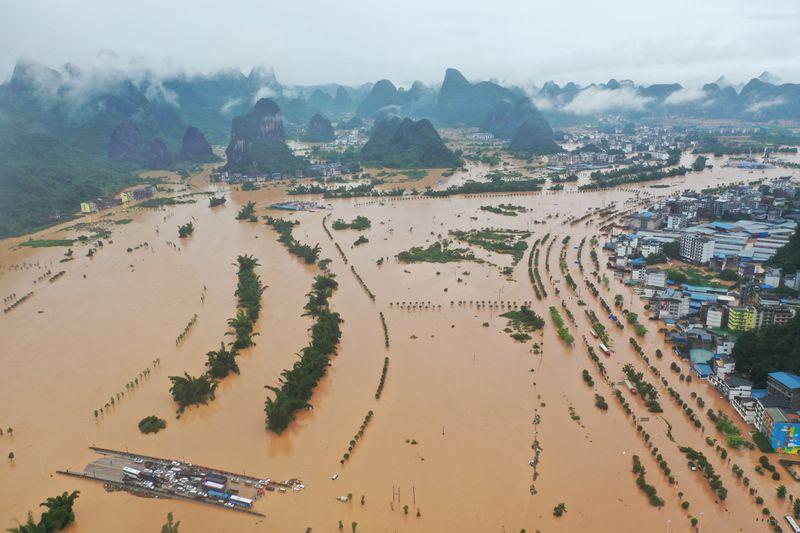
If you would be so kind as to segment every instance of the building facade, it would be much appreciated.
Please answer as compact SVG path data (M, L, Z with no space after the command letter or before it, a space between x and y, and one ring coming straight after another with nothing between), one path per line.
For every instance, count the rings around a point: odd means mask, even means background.
M707 264L712 258L714 253L715 243L714 239L692 233L685 232L681 234L679 244L680 256L688 261L699 264Z
M751 306L744 306L742 307L731 307L728 311L728 329L735 331L749 331L755 329L756 325L757 314L755 308Z

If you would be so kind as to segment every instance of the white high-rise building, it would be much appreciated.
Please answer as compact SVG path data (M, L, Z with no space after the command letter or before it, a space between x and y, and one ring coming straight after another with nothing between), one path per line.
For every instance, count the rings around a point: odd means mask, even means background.
M680 238L680 253L681 257L691 262L699 264L705 264L709 262L713 256L715 247L715 242L713 238L688 232L683 232Z

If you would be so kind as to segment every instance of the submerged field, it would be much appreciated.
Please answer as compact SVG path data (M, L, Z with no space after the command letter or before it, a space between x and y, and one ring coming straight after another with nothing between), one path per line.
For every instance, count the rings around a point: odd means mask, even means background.
M600 298L613 305L615 295L626 291L605 267L601 250L597 275L589 254L602 220L650 198L677 190L787 174L786 169L749 174L715 164L715 170L664 181L673 188L640 187L579 193L569 183L564 191L448 198L326 200L329 210L291 214L269 211L266 206L285 197L281 186L230 194L226 204L211 209L205 196L192 203L116 212L108 219L119 219L101 247L78 240L79 231L47 230L33 236L34 242L75 240L68 262L64 246L17 246L29 238L0 242L0 296L33 294L1 318L0 427L13 426L13 435L0 435L0 455L14 450L15 458L0 465L0 527L11 527L47 497L78 488L75 531L158 531L170 510L187 531L338 531L339 521L360 531L637 531L642 529L688 531L695 516L705 531L767 531L762 506L780 518L790 505L774 495L781 482L797 493L788 477L776 482L753 471L761 452L729 449L724 460L706 436L725 442L705 413L708 408L736 415L705 383L682 381L669 365L676 361L649 320L648 333L637 341L649 364L629 341L634 328L613 328ZM56 469L81 469L94 459L90 445L188 461L274 479L301 478L307 489L297 494L268 493L255 507L267 517L256 518L185 501L144 499L124 493L106 493L101 485L56 475ZM298 221L291 234L300 245L318 246L338 284L328 303L341 317L341 341L325 375L314 388L309 403L281 435L267 430L264 404L283 372L294 365L316 319L303 309L320 268L291 253L261 217L268 215ZM265 288L252 346L239 352L238 369L220 381L214 399L177 416L168 376L204 373L207 351L217 350L236 308L237 256L252 255ZM623 405L614 391L628 363L657 389L660 414L622 388ZM397 254L447 240L478 260L448 255L445 261L400 261ZM704 452L728 491L723 502L700 472L690 471L680 445ZM613 356L599 355L587 310L607 329ZM511 230L527 247L487 241L486 228ZM370 228L330 232L331 221L368 217ZM137 422L153 414L168 422L157 434L141 434ZM670 395L661 378L695 409L701 430ZM662 506L636 484L635 455ZM550 308L555 308L575 344L569 345L559 336ZM235 218L247 201L255 202L256 223ZM482 206L517 205L516 217L485 210ZM535 264L527 265L534 241L547 236ZM537 298L530 278L535 267L546 293ZM516 313L524 304L545 321L542 330L527 313ZM193 234L179 239L178 227L192 221ZM750 488L735 476L731 465L743 467ZM644 318L644 310L635 297L627 307ZM212 188L201 176L192 181L199 191ZM121 390L127 394L107 409L104 405ZM125 387L145 369L149 370L131 390ZM750 486L766 501L757 506ZM566 511L558 518L553 511L562 502ZM448 183L460 183L466 176L455 174ZM369 241L352 246L359 234ZM699 409L692 393L705 400Z

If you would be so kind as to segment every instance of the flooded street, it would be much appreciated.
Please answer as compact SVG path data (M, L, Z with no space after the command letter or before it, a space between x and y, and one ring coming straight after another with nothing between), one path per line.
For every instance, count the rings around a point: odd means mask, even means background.
M0 391L0 427L13 426L13 436L0 436L0 527L10 527L46 498L66 490L80 490L73 531L158 531L170 511L187 531L337 531L340 519L346 530L377 531L690 531L690 515L698 518L704 531L767 531L759 506L705 437L717 431L689 395L694 392L705 400L705 408L721 409L740 420L707 383L680 381L669 365L677 360L656 330L664 324L647 321L648 335L640 342L651 362L697 413L705 428L696 429L630 344L631 329L617 330L583 280L593 280L607 302L624 293L625 306L644 316L643 303L612 277L599 246L600 274L611 278L609 291L593 278L588 243L596 235L602 245L597 215L572 226L564 220L613 204L619 212L631 208L628 200L800 172L784 169L750 172L714 163L716 168L674 179L621 189L580 193L569 183L564 191L472 197L324 200L330 210L291 214L266 208L285 196L280 186L230 194L226 205L209 209L207 196L196 195L197 202L158 209L117 209L109 219L133 221L112 226L110 240L92 257L76 242L74 260L60 264L66 248L17 248L20 239L0 240L0 295L35 293L30 299L0 318ZM89 445L177 459L267 478L300 478L308 488L299 493L267 493L254 507L267 517L257 518L192 502L138 498L124 492L106 493L101 484L57 475L55 470L79 470L95 459ZM268 225L234 220L241 204L255 200L259 217L268 214L300 221L293 234L301 243L320 246L340 284L330 303L343 319L341 345L305 412L279 437L265 429L264 403L283 370L290 368L307 342L311 318L301 315L317 268L289 254ZM203 372L206 352L217 347L236 308L236 256L251 253L262 264L257 270L266 285L254 348L245 349L238 360L241 373L222 379L213 402L189 409L177 420L168 376ZM485 227L530 230L529 245L549 233L553 242L545 272L546 245L540 248L539 270L549 296L537 301L528 277L527 256L514 266L509 257L474 248L479 262L402 264L394 256L414 246L427 246L454 231ZM670 485L630 416L625 415L612 390L629 362L659 389L662 414L650 416L640 399L622 391L650 438L668 463L677 484ZM547 325L528 342L513 341L500 314L528 300ZM579 299L595 312L611 334L613 355L603 359L610 381L603 381L581 338L596 346ZM729 451L731 464L738 462L776 517L790 506L775 497L776 482L754 473L759 451ZM678 445L704 451L728 490L727 500L717 503L702 474L690 471ZM346 265L323 227L323 218L352 220L357 214L370 218L372 229L331 231L349 261ZM651 507L631 472L633 454L640 457L665 506ZM562 309L562 299L576 321L566 323L576 340L568 347L557 335L548 307ZM461 172L449 178L432 171L419 182L403 182L402 187L442 187L468 179ZM146 368L151 372L125 397L96 418L93 413ZM137 421L151 414L167 419L167 428L155 435L140 434ZM347 464L339 461L369 410L375 414ZM479 210L481 205L522 205L530 210L512 218ZM563 238L568 236L565 261L579 289L569 290L558 267ZM42 231L34 238L76 238L58 227ZM196 229L190 238L178 239L177 226L192 220ZM386 356L390 359L381 399L374 399ZM175 340L195 313L198 321L178 345ZM47 271L66 273L55 281L33 282ZM385 315L390 340L386 349L379 312ZM352 266L376 297L373 301L350 270ZM606 397L608 411L595 408L595 393ZM580 377L584 368L595 378L592 388ZM575 247L585 238L579 272ZM563 501L567 513L554 518L553 508ZM370 238L368 244L351 246L360 233ZM200 191L210 187L201 176L193 181ZM534 477L535 439L541 447ZM542 344L542 354L533 353L532 342ZM346 504L335 498L353 494ZM500 270L513 265L511 277Z

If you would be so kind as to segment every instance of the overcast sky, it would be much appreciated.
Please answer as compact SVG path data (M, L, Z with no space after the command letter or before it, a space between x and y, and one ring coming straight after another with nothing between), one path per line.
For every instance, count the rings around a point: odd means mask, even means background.
M17 60L25 57L54 67L70 61L82 66L96 61L99 50L110 49L125 58L141 58L161 68L181 66L189 70L207 71L237 66L246 73L254 63L272 65L280 82L287 84L340 83L355 84L387 77L402 85L417 79L430 83L440 83L445 67L457 67L470 79L494 78L508 83L539 84L550 79L585 83L627 78L643 83L678 81L689 85L713 80L722 75L734 81L748 80L766 70L786 81L800 81L800 0L491 0L287 0L283 1L137 0L0 0L0 80L8 79Z

